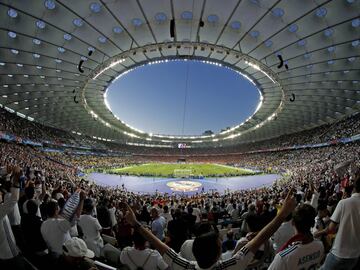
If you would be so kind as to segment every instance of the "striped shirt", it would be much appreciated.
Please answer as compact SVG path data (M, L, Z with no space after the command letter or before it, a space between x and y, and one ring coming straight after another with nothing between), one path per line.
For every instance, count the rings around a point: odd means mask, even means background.
M297 242L277 254L276 255L268 270L286 270L309 269L317 269L324 255L324 248L322 242L318 240L315 240L307 244L302 244L301 242Z
M233 257L229 259L224 261L220 260L213 265L213 266L207 269L216 270L240 270L245 269L252 259L254 254L249 251L245 246L240 251L236 253ZM196 261L189 261L183 258L179 255L173 250L169 249L163 256L165 262L169 265L171 269L176 270L186 269L197 270L201 270Z

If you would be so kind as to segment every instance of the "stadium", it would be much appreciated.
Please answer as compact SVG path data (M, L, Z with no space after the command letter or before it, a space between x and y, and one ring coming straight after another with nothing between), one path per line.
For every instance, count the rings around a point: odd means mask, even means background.
M38 270L53 269L115 270L228 269L310 269L360 269L360 2L355 0L92 0L0 0L0 269Z

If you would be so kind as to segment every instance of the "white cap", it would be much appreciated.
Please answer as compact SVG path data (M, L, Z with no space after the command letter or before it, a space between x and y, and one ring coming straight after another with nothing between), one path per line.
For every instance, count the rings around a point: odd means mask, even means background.
M65 242L63 246L63 250L65 255L73 257L84 257L93 258L94 256L94 252L88 249L85 242L81 239L76 237L73 237Z
M56 200L59 200L60 198L64 198L63 194L61 193L56 193L55 196Z

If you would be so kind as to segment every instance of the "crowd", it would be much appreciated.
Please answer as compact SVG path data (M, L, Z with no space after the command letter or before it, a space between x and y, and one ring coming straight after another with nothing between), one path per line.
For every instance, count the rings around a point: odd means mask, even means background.
M285 135L272 139L254 142L248 142L236 145L217 147L189 148L181 149L181 151L174 146L173 148L158 148L127 145L111 142L101 141L84 134L80 135L50 127L34 122L29 121L5 110L0 108L0 132L5 132L14 134L25 139L29 139L37 142L48 141L58 144L66 144L81 147L87 147L99 152L99 154L104 153L104 150L109 152L138 155L142 159L158 157L162 158L169 155L178 158L182 156L213 155L227 155L231 153L240 153L262 149L268 149L298 145L312 144L326 142L355 135L360 133L360 114L358 113L336 122L300 132L295 134Z
M48 153L39 148L0 141L0 269L49 269L49 265L55 269L109 269L113 267L123 269L295 269L360 269L360 237L357 231L360 226L360 143L338 144L329 147L246 154L224 149L221 155L201 155L211 150L194 150L186 161L222 163L240 167L252 167L267 171L284 172L283 178L271 186L250 190L233 190L223 194L202 192L191 196L155 193L151 195L133 193L123 188L112 188L100 187L78 176L79 169L118 167L151 160L173 162L177 160L177 154L171 156L172 150L150 150L153 156L129 155L118 157L110 156L76 155L70 152L58 153ZM264 146L273 147L322 141L357 134L359 130L359 116L355 115L334 125L329 125L301 133L264 142ZM51 138L55 140L68 142L74 137L46 130L41 133L36 130L44 128L25 120L21 121L1 111L0 130L33 139ZM253 149L254 145L248 145L245 150ZM141 153L141 147L133 152Z
M355 174L360 166L359 144L338 145L322 148L280 152L251 154L242 157L230 155L226 161L241 166L274 167L288 172L284 178L272 186L251 190L232 191L226 194L202 193L189 197L159 194L149 195L139 195L121 188L115 189L100 187L76 176L78 166L86 166L86 159L93 165L103 158L109 163L115 162L113 158L99 157L61 158L65 155L50 156L36 148L9 143L1 143L1 191L0 218L0 265L2 269L48 269L49 264L59 267L73 269L103 269L101 262L120 268L141 269L223 269L314 269L323 264L323 269L354 269L360 255L357 247L360 242L356 228L360 226L359 206L359 173ZM286 199L287 190L294 190L294 194Z

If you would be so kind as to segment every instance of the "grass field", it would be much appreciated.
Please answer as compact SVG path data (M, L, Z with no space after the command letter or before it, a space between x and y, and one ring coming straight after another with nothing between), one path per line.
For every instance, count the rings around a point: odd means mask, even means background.
M215 164L172 164L152 163L147 164L137 165L134 166L108 170L105 172L124 175L146 176L163 177L174 177L174 170L176 169L191 170L191 175L194 177L224 177L231 176L250 175L257 174L250 170L221 165Z

